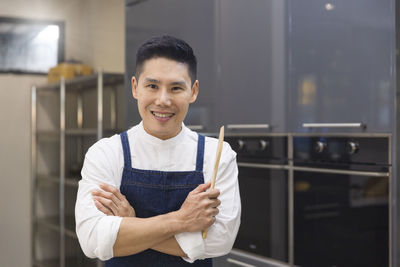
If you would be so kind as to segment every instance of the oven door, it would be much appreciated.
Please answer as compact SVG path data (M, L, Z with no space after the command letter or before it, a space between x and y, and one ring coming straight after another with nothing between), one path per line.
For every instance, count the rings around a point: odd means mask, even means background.
M295 168L294 175L294 264L301 266L314 267L329 266L361 266L365 267L388 266L389 252L389 173L348 172L339 170L335 174L323 169L301 168Z
M256 254L265 257L284 262L288 262L288 174L284 167L279 165L258 164L246 163L238 163L239 169L239 179L242 208L241 225L234 246L235 249Z

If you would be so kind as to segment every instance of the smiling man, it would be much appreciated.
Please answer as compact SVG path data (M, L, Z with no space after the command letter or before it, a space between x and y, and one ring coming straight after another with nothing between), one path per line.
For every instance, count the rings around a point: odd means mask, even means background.
M190 104L196 101L199 90L199 83L196 77L197 61L190 46L182 40L169 36L158 36L148 40L138 49L135 75L132 79L132 95L136 99L142 122L119 135L100 140L89 149L85 158L75 209L76 229L80 244L85 254L89 257L106 260L106 267L138 266L212 266L211 258L223 255L230 251L239 228L241 208L237 177L238 173L235 152L224 142L215 189L209 190L218 140L214 138L205 137L190 130L183 123ZM201 232L208 228L207 238L203 240Z

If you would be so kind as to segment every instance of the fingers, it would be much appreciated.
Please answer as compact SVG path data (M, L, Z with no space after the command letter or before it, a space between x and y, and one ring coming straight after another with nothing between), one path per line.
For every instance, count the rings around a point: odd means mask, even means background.
M220 194L220 191L219 190L214 188L215 189L210 189L210 190L205 193L207 193L209 198L213 199L217 198Z
M123 194L121 194L119 190L113 186L103 183L98 186L103 190L93 190L92 193L93 199L98 202L96 206L99 210L102 208L102 212L108 215L111 215L125 217L137 217L134 209ZM110 212L107 213L105 209L106 209Z
M112 211L106 207L99 201L95 199L94 200L95 206L96 206L98 210L109 216L114 215Z
M198 185L191 193L199 193L203 192L208 189L211 185L211 183L209 182L207 183Z
M102 183L98 186L103 190L109 193L112 193L118 200L123 201L125 198L125 196L121 194L119 190L115 187L107 184Z
M92 195L95 196L110 200L114 203L110 203L110 205L114 204L114 206L120 206L120 204L121 200L118 198L114 192L118 191L118 192L120 195L119 190L111 186L102 184L103 185L99 185L102 190L96 190L92 191ZM112 206L108 207L111 208L111 207Z
M102 206L103 206L112 212L112 215L118 215L118 206L111 200L107 198L101 196L93 195L93 199L95 200L95 205L97 200Z

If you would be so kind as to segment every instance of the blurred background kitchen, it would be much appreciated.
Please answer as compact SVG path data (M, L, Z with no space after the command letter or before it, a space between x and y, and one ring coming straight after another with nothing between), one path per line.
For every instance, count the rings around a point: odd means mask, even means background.
M242 224L234 247L229 255L214 260L214 266L391 266L400 266L399 185L397 179L399 107L398 103L399 73L398 69L400 1L394 0L69 0L0 0L0 121L2 125L0 159L0 266L10 267L33 266L102 266L102 262L86 258L79 247L74 229L74 207L81 166L87 149L97 140L122 131L139 122L139 115L130 91L130 79L134 72L136 48L146 39L156 34L169 34L182 38L192 45L198 58L199 97L191 107L185 121L186 126L207 135L215 136L221 124L226 126L226 140L237 153L242 204Z

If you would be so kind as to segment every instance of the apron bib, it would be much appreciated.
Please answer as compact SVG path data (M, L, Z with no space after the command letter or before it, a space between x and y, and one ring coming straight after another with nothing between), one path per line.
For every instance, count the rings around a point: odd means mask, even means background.
M196 164L196 170L192 171L163 172L165 171L144 170L132 168L130 148L128 139L127 132L120 134L124 156L124 167L120 189L121 193L125 195L130 204L134 207L137 217L142 218L146 218L155 216L178 210L181 206L189 193L200 184L204 183L203 166L205 137L198 134L198 142ZM185 261L180 257L170 255L149 249L133 255L121 257L115 257L105 262L106 267L137 267L185 266L212 267L212 259L197 260L193 263L189 263Z

